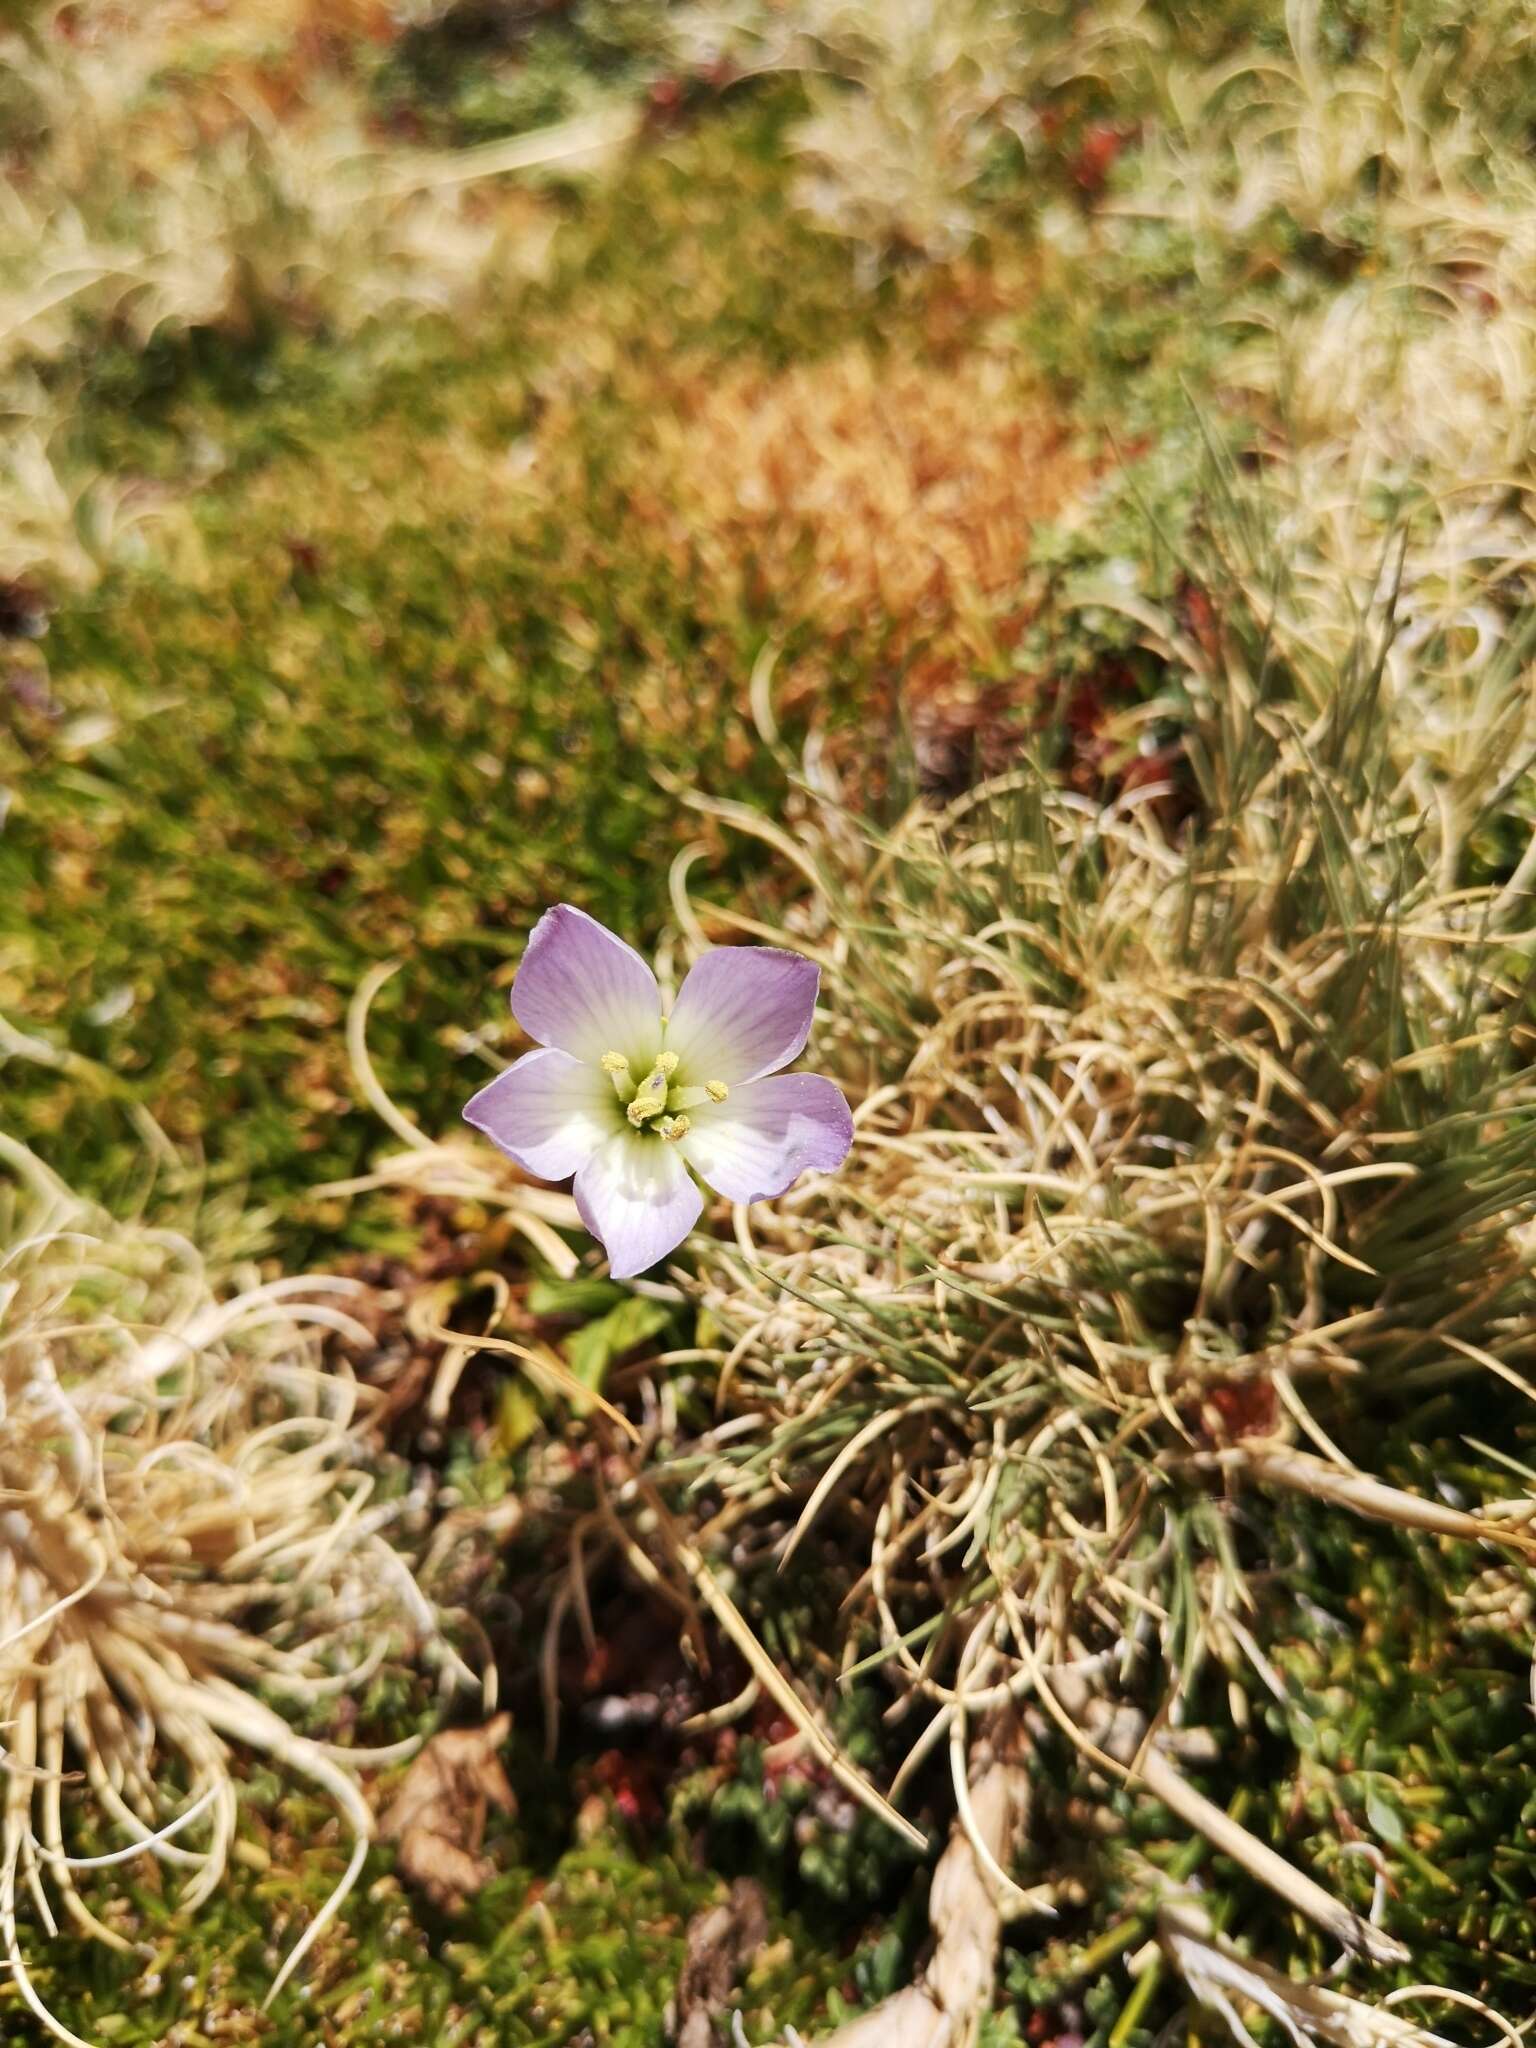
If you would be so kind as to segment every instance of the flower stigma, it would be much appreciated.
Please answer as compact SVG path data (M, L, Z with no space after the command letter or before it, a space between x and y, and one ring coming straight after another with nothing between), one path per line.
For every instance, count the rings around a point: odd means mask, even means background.
M660 1116L668 1108L670 1080L678 1065L678 1055L672 1052L661 1052L657 1057L653 1068L627 1103L627 1114L630 1121L638 1130L649 1120Z

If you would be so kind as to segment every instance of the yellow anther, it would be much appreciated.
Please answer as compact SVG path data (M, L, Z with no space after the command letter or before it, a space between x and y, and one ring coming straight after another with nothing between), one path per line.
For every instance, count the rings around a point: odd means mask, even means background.
M690 1110L710 1102L718 1103L724 1101L728 1091L723 1083L711 1082L702 1086L672 1087L667 1093L667 1107L673 1111Z
M666 1117L658 1127L664 1141L674 1142L686 1136L690 1128L690 1121L686 1115Z
M679 1057L675 1052L665 1051L657 1056L655 1067L656 1073L669 1078L677 1069L679 1062Z
M647 1120L661 1115L666 1107L665 1092L646 1088L636 1094L627 1106L627 1115L630 1122L637 1128L641 1127Z
M603 1055L600 1064L605 1072L615 1075L623 1074L628 1075L630 1071L630 1063L627 1057L617 1051L609 1051Z

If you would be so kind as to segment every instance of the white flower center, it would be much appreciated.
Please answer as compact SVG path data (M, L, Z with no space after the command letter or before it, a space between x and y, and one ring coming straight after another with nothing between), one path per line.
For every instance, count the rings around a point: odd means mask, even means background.
M664 1141L675 1142L689 1132L691 1122L685 1112L705 1102L724 1103L729 1093L726 1083L709 1079L699 1086L690 1086L679 1075L679 1056L670 1050L659 1051L637 1084L629 1057L613 1049L602 1056L601 1067L612 1079L618 1103L623 1107L628 1124L638 1133L652 1132Z

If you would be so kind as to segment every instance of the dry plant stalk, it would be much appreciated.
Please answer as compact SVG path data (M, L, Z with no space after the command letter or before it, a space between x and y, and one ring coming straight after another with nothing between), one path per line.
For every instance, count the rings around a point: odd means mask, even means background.
M1378 2006L1325 1987L1298 1982L1256 1959L1241 1954L1213 1930L1203 1909L1193 1899L1171 1899L1158 1916L1160 1944L1200 2002L1222 2019L1239 2048L1248 2048L1254 2037L1240 2015L1243 2006L1276 2021L1297 2048L1312 2040L1337 2048L1450 2048L1445 2038L1398 2016L1392 2008L1402 1997L1395 1993ZM1467 2000L1512 2041L1519 2037L1478 2001ZM1431 1987L1406 1987L1408 1995L1443 1999L1448 1995Z
M186 1237L141 1223L118 1224L72 1193L26 1149L0 1134L0 1677L0 1721L6 1729L6 1786L0 1824L0 1940L19 1991L39 2023L66 2043L77 2039L48 2013L31 1982L18 1923L24 1894L45 1931L57 1932L56 1904L79 1930L124 1951L132 1943L85 1900L75 1874L151 1856L181 1878L180 1907L192 1912L221 1882L239 1814L229 1745L259 1752L327 1793L354 1835L347 1872L279 1970L273 1994L298 1965L355 1880L374 1828L355 1768L398 1753L340 1749L295 1733L263 1694L311 1704L361 1686L389 1657L436 1642L436 1620L384 1533L411 1500L375 1501L359 1428L365 1404L351 1376L322 1367L318 1346L328 1331L368 1341L345 1304L356 1283L304 1276L220 1285ZM67 1846L82 1817L109 1849L81 1857Z
M980 2019L992 2007L1000 1936L1010 1914L1005 1887L997 1884L992 1872L1016 1862L1027 1829L1030 1792L1028 1777L1020 1753L1021 1730L1005 1718L974 1750L970 1763L970 1801L975 1843L966 1828L957 1824L935 1870L928 1905L935 1947L917 1982L827 2036L823 2048L970 2048Z

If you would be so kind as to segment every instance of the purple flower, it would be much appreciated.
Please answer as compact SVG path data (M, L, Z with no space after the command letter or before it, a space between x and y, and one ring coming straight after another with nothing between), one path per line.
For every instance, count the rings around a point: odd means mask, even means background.
M583 912L563 903L546 912L535 927L514 981L511 1002L517 1020L538 1045L470 1100L463 1115L529 1173L548 1182L574 1175L573 1193L583 1222L605 1248L615 1278L639 1274L678 1247L698 1219L703 1199L690 1171L733 1202L750 1202L782 1194L805 1170L840 1167L852 1141L852 1117L838 1086L822 1076L780 1073L807 1043L820 969L795 953L760 947L716 948L693 966L668 1017L653 972L635 951Z

